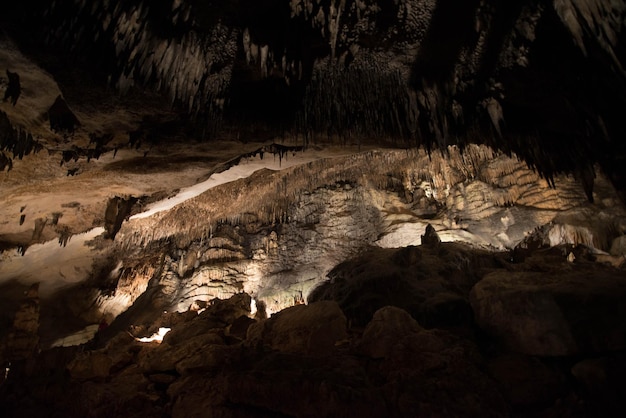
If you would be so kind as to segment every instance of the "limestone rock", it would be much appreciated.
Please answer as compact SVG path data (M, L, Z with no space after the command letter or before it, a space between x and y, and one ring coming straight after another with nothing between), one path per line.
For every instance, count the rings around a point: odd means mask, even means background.
M535 405L550 404L567 392L566 379L565 375L546 365L534 357L512 354L508 354L497 357L488 363L488 372L491 377L496 380L505 398L514 406L529 407Z
M205 374L186 377L171 385L167 394L173 401L172 417L206 416L206 411L211 411L215 416L234 417L278 417L282 416L305 417L324 416L331 417L354 416L389 416L388 408L380 390L370 385L362 365L353 358L342 356L317 357L273 351L268 353L249 370L217 376Z
M455 294L451 292L441 292L425 300L421 306L420 320L425 324L434 325L441 328L469 325L473 316L470 305L466 296Z
M151 381L146 378L138 367L130 367L119 374L114 376L108 381L90 381L82 382L79 387L75 387L71 404L75 409L78 405L85 411L85 415L97 417L114 416L136 417L141 416L159 416L163 415L158 403L158 396L150 392Z
M239 293L226 300L214 300L206 310L200 314L200 318L209 316L219 318L226 324L231 324L238 318L243 315L250 314L251 298L247 293Z
M422 257L422 253L419 247L415 246L409 246L399 249L398 251L393 257L394 262L398 265L403 266L412 266L418 264Z
M124 332L120 332L108 342L104 351L111 360L111 366L113 370L119 370L123 368L134 361L135 353L141 349L141 345L128 333Z
M3 357L8 360L19 360L31 358L38 350L39 344L40 306L38 288L39 284L33 284L26 293L26 297L15 314L13 321L12 328L0 346L0 358Z
M626 372L626 356L622 352L601 356L601 357L585 359L575 364L571 369L571 373L579 384L582 390L582 393L590 399L590 408L599 416L621 416L626 407L626 384L623 377Z
M353 325L364 326L368 324L377 310L386 306L395 306L405 310L426 328L456 326L465 325L471 317L467 296L472 287L479 279L483 269L497 266L497 260L493 255L471 250L465 246L453 243L442 243L435 248L421 246L396 249L372 249L360 256L344 262L335 267L328 275L330 280L317 287L308 297L309 302L324 300L335 300Z
M231 355L234 355L233 351L230 347L217 345L206 345L203 349L183 358L176 364L175 368L178 373L183 376L198 372L215 371L223 367Z
M610 254L614 256L626 256L626 235L622 235L622 236L615 238L612 242L612 244L610 250Z
M246 338L248 328L257 321L247 316L241 316L226 328L226 332L228 336L237 338L242 340Z
M225 300L215 299L211 303L205 310L198 315L190 314L185 314L183 322L171 326L172 330L164 337L164 342L174 346L179 343L214 330L220 330L232 324L239 318L250 314L250 309L251 297L245 293L239 293ZM169 318L159 322L159 326L169 327L170 323Z
M222 344L223 340L217 335L213 333L209 333L201 335L195 336L174 346L164 342L160 344L153 343L144 347L138 355L138 364L144 371L152 373L157 372L170 372L176 369L179 362L194 356L199 353L204 353L208 346Z
M168 387L167 393L172 401L172 418L195 417L199 418L208 415L206 411L218 411L220 404L224 402L224 393L225 389L223 385L215 384L215 379L204 379L197 376L187 376L179 379ZM226 417L233 416L227 414L221 414Z
M417 333L424 330L407 312L397 307L387 306L375 312L371 322L366 327L359 345L359 351L368 356L374 358L383 358L387 357L399 339L411 333Z
M79 355L72 361L68 365L68 369L71 375L75 379L83 380L103 378L108 377L113 363L111 358L103 351L88 351Z
M220 330L227 324L219 319L206 316L208 317L196 317L194 320L172 326L171 331L166 334L163 339L163 343L164 343L174 346L185 342L196 337L208 334L213 334L216 339L216 344L218 340L224 343L219 336Z
M603 270L540 273L542 272L491 272L471 290L470 300L478 325L501 342L508 349L526 354L545 356L561 356L626 349L626 323L623 319L626 315L626 282L621 271L610 269Z
M326 355L332 352L336 343L347 338L347 320L337 303L332 301L322 301L305 305L298 305L284 310L274 315L269 319L253 325L249 328L247 337L248 343L263 344L280 351L316 355Z
M395 416L403 417L418 416L422 417L457 416L484 416L501 417L508 416L506 403L496 388L496 384L482 370L482 359L473 343L442 330L422 330L418 332L398 332L395 344L389 344L386 356L381 362L379 370L385 380L384 390L385 396L397 410ZM415 329L415 323L411 326L411 320L404 323ZM393 331L395 325L387 324Z
M424 235L421 236L421 241L422 245L431 248L435 248L439 246L441 242L441 240L439 236L432 225L428 224L425 230Z

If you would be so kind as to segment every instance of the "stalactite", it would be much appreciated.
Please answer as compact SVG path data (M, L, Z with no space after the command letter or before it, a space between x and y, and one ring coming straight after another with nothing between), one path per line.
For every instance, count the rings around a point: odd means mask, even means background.
M625 85L622 30L624 5L600 0L560 0L553 2L504 2L492 0L464 2L461 14L434 0L404 0L377 2L370 0L294 0L287 2L251 2L274 19L271 23L239 11L231 17L220 2L150 2L143 0L118 2L69 0L48 5L41 30L51 46L65 45L74 56L94 60L93 65L110 73L111 83L121 90L150 86L160 89L174 105L193 114L207 137L220 132L223 112L237 114L231 95L236 89L230 83L256 83L258 78L284 81L289 111L298 109L283 119L266 123L269 132L296 132L307 144L320 136L345 142L364 137L403 139L431 149L476 142L515 153L540 172L552 186L555 174L578 171L584 159L599 161L618 179L623 146L612 138L623 137L621 118ZM248 67L242 80L232 79L239 49ZM458 23L459 34L447 26ZM544 105L545 99L555 96L556 101ZM577 79L589 80L588 86L581 85Z
M267 225L286 224L292 222L311 222L306 219L296 219L291 216L292 206L297 203L302 195L332 185L350 184L350 188L373 187L383 190L402 188L407 178L419 188L423 182L429 183L433 199L445 202L450 192L450 185L458 184L478 178L493 188L492 195L486 199L498 206L507 206L533 197L522 195L523 187L511 187L515 177L524 184L534 184L539 179L529 171L525 180L518 173L524 173L524 163L507 158L483 146L470 146L462 150L451 146L446 155L430 155L423 150L373 151L330 160L322 160L272 173L263 180L261 174L256 174L233 185L225 184L174 208L168 213L159 213L149 218L136 220L122 227L117 239L123 242L145 245L151 242L165 242L172 239L178 248L187 248L191 243L205 240L211 245L222 246L214 238L220 223L234 226L247 224L247 218ZM547 206L557 204L548 197ZM571 201L576 201L577 196L570 196Z
M411 100L408 87L399 72L391 68L379 67L364 63L344 69L332 66L323 66L316 68L304 99L304 107L299 117L303 124L304 129L316 132L325 132L330 136L334 134L344 136L351 133L355 135L408 137L415 131L414 127L406 125L411 113ZM308 134L305 130L304 135Z
M0 170L4 170L5 167L11 168L13 164L12 159L21 159L29 154L38 152L43 149L41 143L34 139L30 133L18 127L14 127L6 113L0 110L0 152L4 151L12 153L12 158L10 158L3 152L0 155Z

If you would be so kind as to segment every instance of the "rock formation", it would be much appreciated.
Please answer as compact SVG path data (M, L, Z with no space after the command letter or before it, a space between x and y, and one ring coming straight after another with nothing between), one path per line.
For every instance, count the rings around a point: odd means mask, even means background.
M0 20L0 88L5 95L0 107L0 406L4 417L212 416L239 417L385 416L622 417L625 406L626 341L624 324L626 251L625 156L626 64L624 30L625 5L599 0L223 0L208 2L186 0L58 1L25 0L3 5Z

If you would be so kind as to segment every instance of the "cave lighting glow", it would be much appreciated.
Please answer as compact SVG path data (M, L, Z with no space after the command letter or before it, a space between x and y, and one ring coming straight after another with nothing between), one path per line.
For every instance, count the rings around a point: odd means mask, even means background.
M171 328L160 327L158 332L149 337L136 338L137 341L145 343L154 342L156 342L161 343L164 337L171 329Z

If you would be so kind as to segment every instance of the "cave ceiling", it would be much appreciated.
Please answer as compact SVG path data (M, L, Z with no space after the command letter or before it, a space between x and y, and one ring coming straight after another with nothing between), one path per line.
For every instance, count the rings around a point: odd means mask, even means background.
M195 137L215 138L227 131L242 137L289 135L303 137L306 142L320 138L392 140L433 149L452 144L484 143L508 153L515 153L549 179L560 172L575 173L588 183L597 162L620 190L624 190L624 126L622 120L626 102L624 22L625 6L619 2L580 0L470 0L372 0L152 1L127 0L117 2L68 0L48 2L30 0L3 6L3 31L15 39L23 50L30 51L63 86L66 99L87 100L78 90L86 81L128 94L133 88L161 93L192 124Z

